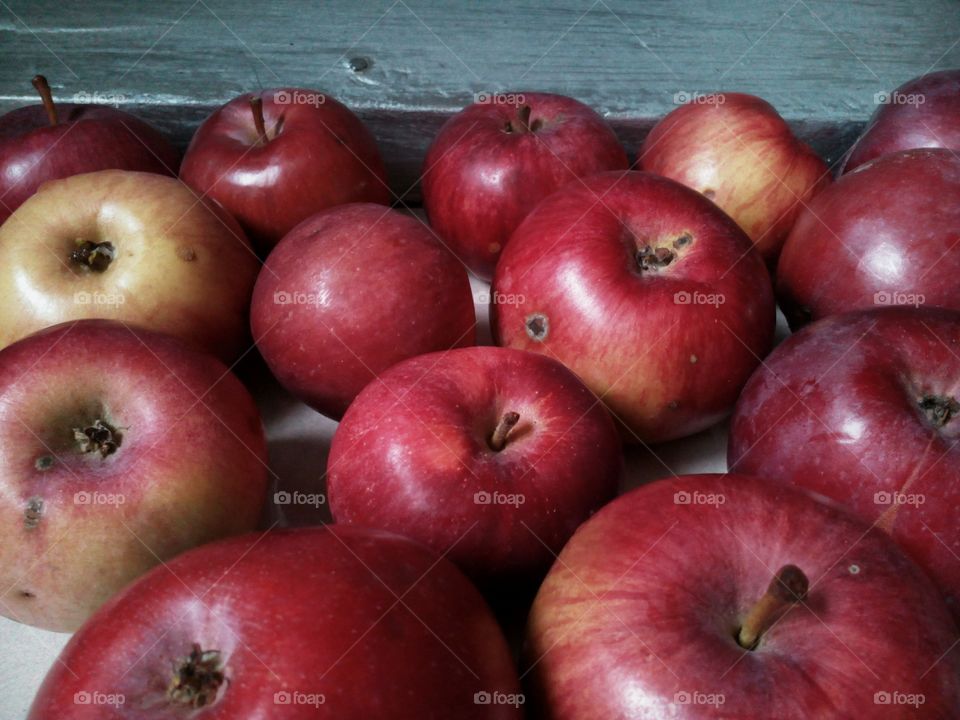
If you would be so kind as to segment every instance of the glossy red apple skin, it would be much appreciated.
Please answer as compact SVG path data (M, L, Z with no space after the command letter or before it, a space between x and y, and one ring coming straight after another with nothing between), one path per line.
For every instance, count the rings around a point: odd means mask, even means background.
M395 720L439 718L520 718L520 710L508 704L475 704L475 693L518 694L516 671L503 636L480 595L456 568L410 540L382 531L354 527L328 526L248 535L205 546L175 559L116 596L71 640L45 680L28 716L30 720L155 720L194 716L192 708L171 703L166 692L178 660L188 655L195 642L205 651L217 650L226 681L199 715L210 720L361 718ZM123 695L125 702L117 708L74 703L77 692ZM277 693L289 693L290 703L276 703ZM304 704L311 694L318 702Z
M808 211L803 212L786 243L777 268L777 291L781 306L792 327L833 314L888 304L923 304L960 309L960 285L955 281L960 270L960 158L947 149L908 150L886 155L844 176L811 203Z
M268 141L259 144L249 100L254 94L242 94L214 112L198 129L185 154L180 176L188 185L219 202L232 213L262 251L269 251L279 240L303 220L328 207L353 202L390 203L390 196L383 163L373 135L347 107L319 91L296 88L283 88L260 91Z
M810 489L842 503L869 522L889 532L936 581L954 613L960 617L960 532L953 513L960 501L960 451L955 446L960 430L960 419L955 418L938 428L918 405L925 395L960 399L960 313L930 308L886 308L831 317L811 325L779 346L746 385L732 420L728 457L731 468ZM885 502L877 493L901 494L902 503ZM918 494L925 502L906 502Z
M810 718L948 718L960 713L957 653L947 653L958 634L947 611L927 577L885 535L840 510L793 489L753 477L699 475L658 481L616 499L580 528L565 548L542 586L531 611L528 639L535 702L544 704L543 716L556 720L658 719L667 717L802 720ZM750 607L761 597L777 570L787 564L797 565L810 580L806 601L791 608L762 635L754 651L743 649L734 638ZM877 702L877 693L901 693L898 704ZM903 696L923 694L923 704L905 705ZM706 504L710 497L723 497L723 504Z
M435 138L424 160L422 183L423 199L431 224L476 276L489 281L499 255L515 229L538 202L569 181L603 171L628 169L628 159L613 130L597 112L570 97L544 93L489 94L486 102L475 102L448 120ZM530 109L529 121L536 129L526 132L517 114L524 105Z
M0 548L0 612L13 619L57 631L73 631L112 594L149 569L187 549L218 538L253 530L259 521L267 487L266 445L260 416L249 393L222 363L168 336L105 320L81 320L46 329L0 351L0 516L5 530ZM99 419L120 434L113 453L83 452L72 431L93 425Z
M51 127L44 106L38 105L21 107L0 117L0 224L4 221L46 181L99 170L114 169L149 172L175 176L180 162L179 152L152 126L128 113L107 106L60 103L56 106L61 122Z
M251 322L255 343L276 377L286 388L323 414L339 418L359 391L378 374L400 360L421 354L475 343L475 313L468 275L461 263L417 219L377 204L355 203L318 213L286 236L268 258L258 278L253 294Z
M782 245L804 204L827 186L831 180L828 167L812 148L798 139L784 120L769 103L752 95L737 93L718 93L697 98L666 115L651 131L645 139L640 158L642 169L671 178L703 193L716 203L744 229L768 263L774 263Z
M334 437L328 464L328 493L334 520L384 528L417 539L450 559L481 582L543 574L578 525L616 494L622 466L619 435L608 413L584 385L560 363L542 355L494 347L473 347L420 356L397 364L365 388L350 407ZM499 452L490 443L500 418L510 411L520 415Z
M771 346L776 315L769 278L762 260L734 222L705 197L673 181L647 173L603 173L565 187L541 203L516 230L499 263L492 287L494 299L523 300L491 304L494 333L499 345L539 352L560 360L576 373L625 426L627 441L658 442L689 435L710 426L729 413L744 382ZM674 252L676 259L659 270L640 271L634 254L647 244Z
M95 317L110 319L174 335L231 363L251 347L248 320L249 302L260 264L245 235L233 218L213 201L202 199L178 180L151 173L107 170L47 182L0 227L0 348L35 331L60 322ZM100 272L72 257L79 241L113 244L115 258Z
M960 150L960 68L925 74L911 80L899 87L888 96L888 102L879 106L868 124L867 128L848 153L840 171L846 173L880 156L903 150L918 148L943 148Z

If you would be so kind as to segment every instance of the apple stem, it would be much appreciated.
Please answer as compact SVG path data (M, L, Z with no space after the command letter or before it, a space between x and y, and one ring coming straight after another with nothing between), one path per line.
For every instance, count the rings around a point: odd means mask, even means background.
M809 581L803 572L795 565L785 565L778 571L768 587L766 593L753 605L737 635L737 640L740 646L746 649L753 649L761 636L770 626L775 618L779 617L782 612L805 598L809 588Z
M505 447L508 435L514 426L515 426L521 417L518 413L510 411L503 414L498 423L489 442L490 446L494 451L499 452Z
M57 109L53 100L51 90L47 80L43 75L37 75L32 79L32 84L39 94L48 117L51 126L57 126L59 123Z
M268 141L263 112L262 99L259 95L250 97L250 105L254 121L257 134L257 144L264 144Z
M522 133L536 132L542 125L542 121L538 119L530 123L530 118L532 110L529 105L524 104L517 109L515 120L508 121L504 129L506 133L511 133L515 132Z

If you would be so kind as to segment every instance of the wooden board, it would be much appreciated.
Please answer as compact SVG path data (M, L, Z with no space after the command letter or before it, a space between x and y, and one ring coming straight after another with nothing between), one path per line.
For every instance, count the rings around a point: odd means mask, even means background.
M245 90L286 85L318 88L349 104L368 122L380 141L397 192L414 188L426 147L445 117L473 99L475 93L515 89L542 89L576 96L610 118L632 154L655 120L674 107L677 96L720 89L749 91L768 99L829 162L838 159L875 107L875 94L932 69L960 65L960 4L955 0L861 0L722 0L627 2L623 0L561 0L557 2L478 0L458 3L422 0L229 2L225 0L105 0L69 3L51 0L1 0L0 13L0 113L35 99L28 80L38 71L47 75L62 100L81 92L115 102L156 123L182 146L211 109Z

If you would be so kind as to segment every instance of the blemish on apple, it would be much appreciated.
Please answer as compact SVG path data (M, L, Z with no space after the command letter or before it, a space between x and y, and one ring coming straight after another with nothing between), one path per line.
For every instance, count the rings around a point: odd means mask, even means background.
M527 335L536 342L541 342L545 341L549 333L549 321L547 317L540 313L535 313L526 317L525 322L525 327Z
M197 259L196 251L192 248L184 246L179 246L176 251L177 257L186 262L191 262Z
M41 471L45 471L53 467L55 463L55 459L52 455L46 454L37 458L34 464L36 470Z
M24 527L29 530L34 529L38 526L42 517L44 504L42 498L37 497L33 497L28 500L24 513Z

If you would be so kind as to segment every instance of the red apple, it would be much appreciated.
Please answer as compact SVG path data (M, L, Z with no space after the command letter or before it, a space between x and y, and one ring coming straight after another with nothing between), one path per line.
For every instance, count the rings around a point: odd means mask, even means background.
M663 118L650 132L643 145L641 163L643 169L671 178L697 190L715 202L745 230L768 263L773 264L802 207L831 182L829 168L810 147L796 138L789 126L770 104L755 96L738 93L718 93L695 97Z
M517 226L540 200L574 179L606 170L627 170L628 159L613 130L603 118L586 105L566 96L542 93L482 93L475 102L448 120L432 143L425 158L422 181L423 201L433 227L476 275L489 281L500 253Z
M777 289L782 308L792 327L832 314L881 305L933 305L960 309L960 286L956 279L960 269L960 157L948 149L908 150L886 155L846 175L814 200L800 217L785 246L777 269Z
M0 549L0 613L21 622L59 631L75 630L108 597L148 569L195 545L256 528L267 489L266 445L258 411L243 385L217 360L164 335L104 320L81 320L47 329L0 350L0 523L5 529Z
M960 68L925 74L911 80L890 93L878 93L877 99L880 104L864 132L845 157L841 172L847 172L879 156L902 150L917 148L945 148L960 151Z
M328 463L328 488L331 512L336 521L386 528L420 541L458 563L468 574L482 581L526 578L543 573L578 525L616 494L621 467L620 441L612 419L588 389L563 365L542 355L494 347L472 347L416 357L397 364L364 389L348 410L334 437Z
M376 204L350 204L319 213L289 233L269 256L255 286L250 318L256 345L278 380L291 392L323 414L338 418L365 385L394 363L419 354L473 344L475 337L475 315L469 279L461 263L415 218Z
M46 181L106 169L120 169L175 175L179 164L179 153L154 127L127 113L107 106L66 103L54 104L46 79L38 74L33 81L44 104L21 107L0 117L0 224L4 221Z
M163 720L198 717L214 720L353 718L398 720L519 718L523 700L508 647L494 619L478 593L454 566L409 540L385 532L352 527L329 526L238 537L194 550L159 568L114 598L71 640L48 675L30 711L29 720Z
M267 251L300 222L324 208L351 202L390 203L384 168L374 137L348 108L319 91L286 87L241 95L215 111L197 130L184 157L180 178L190 186L219 202L236 217L261 251Z
M811 489L839 501L870 522L891 534L936 581L956 616L960 617L960 530L954 512L960 501L960 450L956 446L960 429L960 313L930 308L886 308L831 317L809 326L779 347L749 381L738 403L730 431L729 460L731 468Z
M775 309L769 277L761 259L737 225L705 197L675 182L650 173L603 173L569 185L544 200L517 229L500 260L493 283L492 319L498 344L543 353L560 360L581 377L622 422L633 440L656 442L689 435L709 426L728 414L744 382L772 345Z
M939 719L960 717L959 654L951 651L958 631L929 580L886 536L845 513L797 491L752 477L696 475L659 481L632 492L609 504L578 530L547 577L532 608L528 630L532 684L546 716L554 720L701 718L808 720L812 718Z
M211 201L202 200L176 179L148 173L108 170L47 182L0 227L0 348L39 329L63 321L94 317L108 318L175 335L231 363L249 347L248 307L259 264L241 229L229 215Z

